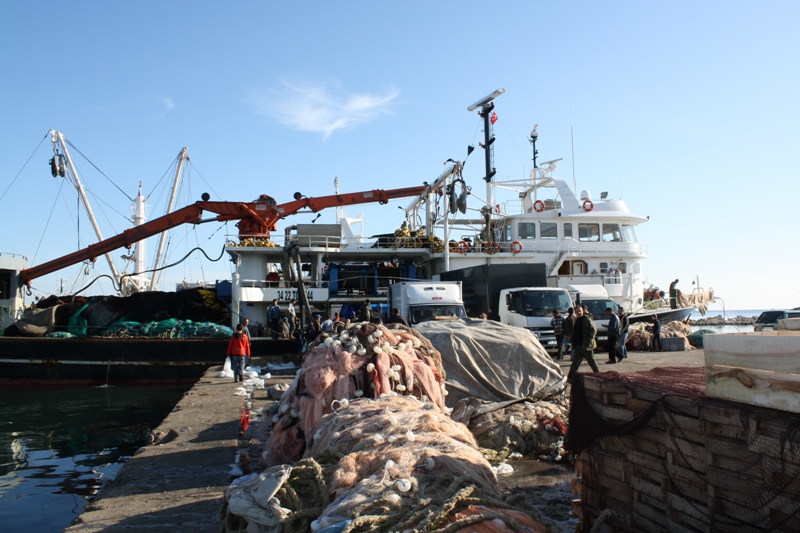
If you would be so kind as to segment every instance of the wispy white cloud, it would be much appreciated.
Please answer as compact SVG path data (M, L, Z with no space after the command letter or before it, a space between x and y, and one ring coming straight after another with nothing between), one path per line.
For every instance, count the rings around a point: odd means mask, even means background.
M164 111L165 113L171 111L175 106L174 102L172 97L170 97L164 96L166 97L162 97L162 103L164 107Z
M275 119L287 126L297 130L318 133L326 140L337 130L346 130L374 119L381 115L390 113L395 100L401 94L397 88L391 88L383 94L345 94L333 91L325 84L299 83L280 79L282 88L269 91L269 95L263 92L252 92L251 102L256 112Z

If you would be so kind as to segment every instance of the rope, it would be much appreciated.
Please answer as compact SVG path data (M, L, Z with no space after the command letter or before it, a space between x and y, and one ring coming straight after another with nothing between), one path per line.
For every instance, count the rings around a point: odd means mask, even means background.
M86 156L70 141L67 138L66 142L78 153L87 161L103 176L123 194L129 201L133 202L135 200L126 194L124 190L120 188L117 184L106 175Z
M32 158L36 153L41 145L49 134L48 132L43 138L34 150L33 152L23 165L17 174L0 197L1 201L8 191L13 185Z
M32 260L30 264L35 264L36 258L50 221L54 212L56 203L57 203L61 193L61 188L63 187L64 181L62 181L57 195L56 194L56 199L51 210L49 215L44 229L41 236Z

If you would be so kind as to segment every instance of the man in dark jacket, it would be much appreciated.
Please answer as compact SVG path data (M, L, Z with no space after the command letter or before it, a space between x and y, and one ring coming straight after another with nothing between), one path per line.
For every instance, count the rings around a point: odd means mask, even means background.
M617 351L616 346L619 338L620 324L619 319L610 307L607 307L605 311L606 315L609 319L607 326L607 338L608 360L605 364L615 364L617 360L622 361L622 356Z
M589 313L585 311L583 307L579 306L575 308L575 315L576 319L571 338L571 344L573 349L572 360L567 381L572 384L574 374L576 373L584 358L590 366L594 372L599 372L599 368L593 358L593 351L596 347L595 334L596 336L596 327Z
M563 359L563 354L564 328L564 318L560 316L559 310L555 309L552 312L553 317L551 321L551 325L553 328L554 334L556 338L557 348L555 359L559 360Z
M564 319L564 342L565 350L570 345L571 337L575 322L576 318L574 314L574 309L570 307L567 315Z
M402 317L398 308L393 308L391 316L385 321L385 325L386 324L398 323L403 325L408 326L407 321Z
M652 336L650 346L651 351L663 351L661 340L661 325L657 315L653 315Z
M626 344L629 327L629 319L623 307L620 307L618 311L619 315L620 324L620 328L619 347L618 353L621 358L628 358Z

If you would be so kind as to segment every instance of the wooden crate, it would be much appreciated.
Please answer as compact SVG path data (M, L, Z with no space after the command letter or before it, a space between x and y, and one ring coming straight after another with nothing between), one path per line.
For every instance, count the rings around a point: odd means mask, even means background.
M797 413L800 413L800 339L800 332L788 331L725 334L707 336L704 342L706 384L708 396Z

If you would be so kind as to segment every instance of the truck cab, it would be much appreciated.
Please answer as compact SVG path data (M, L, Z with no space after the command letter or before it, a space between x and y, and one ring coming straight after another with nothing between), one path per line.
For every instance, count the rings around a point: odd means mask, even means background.
M466 319L466 314L462 298L461 282L448 281L420 281L416 282L396 282L390 286L390 300L392 308L398 308L401 314L412 327L418 323L430 320L445 320Z
M565 288L543 287L518 287L500 290L500 303L498 311L500 322L514 326L522 327L534 333L548 353L556 353L558 348L554 331L551 324L553 310L557 310L565 317L568 309L573 306L569 292Z

